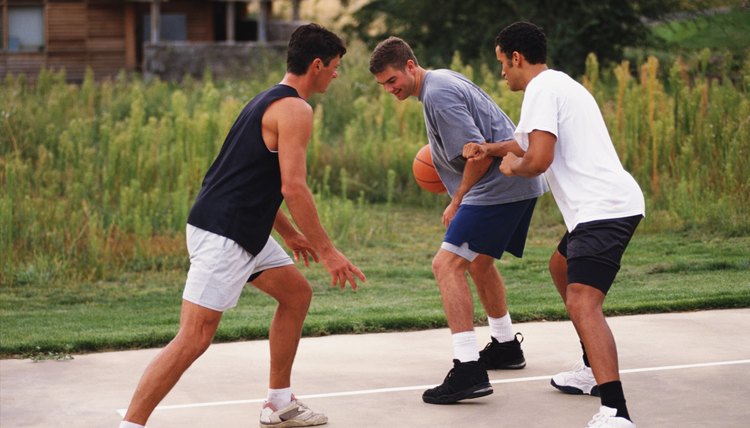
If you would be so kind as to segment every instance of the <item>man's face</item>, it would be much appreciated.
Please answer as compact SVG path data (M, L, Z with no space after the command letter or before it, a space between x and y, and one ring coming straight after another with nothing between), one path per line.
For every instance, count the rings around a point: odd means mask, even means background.
M513 66L512 59L507 57L504 52L503 53L498 45L495 49L496 57L502 68L501 73L502 78L505 79L511 91L517 91L523 89L520 79L521 77L519 68Z
M390 66L381 72L374 75L377 82L389 93L390 93L400 100L404 100L410 96L415 95L416 87L416 78L413 72L413 64L410 60L404 70L400 70Z
M331 60L327 66L323 66L322 61L320 65L321 69L316 78L317 82L317 92L324 93L328 88L333 79L337 77L337 70L339 66L341 61L341 57L337 56Z

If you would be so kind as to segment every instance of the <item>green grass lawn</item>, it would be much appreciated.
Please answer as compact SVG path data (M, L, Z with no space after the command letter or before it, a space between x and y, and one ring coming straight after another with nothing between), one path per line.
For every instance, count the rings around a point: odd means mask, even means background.
M56 357L83 352L161 346L171 339L177 330L181 295L187 263L181 269L130 273L105 282L87 283L57 281L0 287L0 357ZM437 288L431 272L431 259L441 240L440 209L397 208L390 213L391 230L388 239L372 240L365 246L347 249L346 243L339 243L345 252L367 275L369 281L356 292L329 288L330 279L322 267L301 268L314 285L314 297L304 332L305 336L433 328L446 325ZM727 238L687 234L638 232L624 257L624 266L604 306L609 315L742 307L750 307L750 237ZM515 322L565 319L565 311L547 273L547 260L562 233L562 226L544 227L535 216L524 260L508 256L497 263L507 282L510 308ZM251 287L246 287L237 308L226 313L216 337L217 342L265 338L275 305L271 299ZM485 321L477 300L475 311L477 324ZM374 206L367 210L383 211L382 207Z

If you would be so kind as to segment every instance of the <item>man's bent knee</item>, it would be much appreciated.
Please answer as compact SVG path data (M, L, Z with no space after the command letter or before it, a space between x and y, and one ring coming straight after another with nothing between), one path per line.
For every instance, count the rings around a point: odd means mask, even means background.
M180 331L169 345L175 347L179 350L179 354L185 358L193 361L200 357L210 346L212 342L213 336L201 335Z
M180 327L179 331L175 339L176 344L191 354L201 355L210 346L222 316L222 312L204 307L183 299Z
M469 261L460 256L445 250L441 249L435 256L432 261L432 269L433 273L438 280L445 275L457 272L464 273L469 269Z
M302 280L293 287L293 292L288 297L284 299L284 303L289 306L306 312L308 309L312 300L313 292L312 288L306 280ZM281 300L279 300L280 304Z
M568 285L566 295L566 308L571 317L578 317L595 312L601 312L603 303L605 296L599 289L585 284L574 283Z
M480 255L468 264L468 269L470 274L481 274L486 272L489 270L496 270L495 264L495 260L493 257L485 255Z
M312 300L313 290L309 283L297 268L292 265L288 265L279 268L269 269L261 276L256 279L253 283L254 286L272 297L280 304L288 308L298 309L301 311L307 311Z

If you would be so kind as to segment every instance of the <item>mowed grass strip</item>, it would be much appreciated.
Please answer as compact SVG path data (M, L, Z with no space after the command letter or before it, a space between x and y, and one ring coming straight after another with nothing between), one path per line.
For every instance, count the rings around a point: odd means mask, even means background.
M178 327L181 295L187 267L186 253L183 263L171 261L161 270L147 270L123 274L105 281L84 283L57 278L47 283L31 283L0 287L0 356L37 358L98 351L162 346L172 338ZM388 212L379 206L368 206L370 219L388 215L389 229L384 238L347 250L347 242L339 242L340 247L367 275L368 281L355 292L330 287L330 278L322 266L300 267L313 285L314 296L303 334L307 336L423 329L446 326L438 289L431 272L431 260L442 238L441 208L392 208ZM605 305L605 311L611 315L744 307L750 306L750 237L727 238L688 233L678 234L640 231L634 238L625 256L622 269ZM524 259L506 256L497 263L506 281L511 312L515 322L566 319L566 313L547 271L547 262L563 231L560 225L546 226L535 216ZM252 287L246 287L237 307L226 313L216 336L217 342L266 338L276 302ZM476 324L486 322L481 306L475 297Z

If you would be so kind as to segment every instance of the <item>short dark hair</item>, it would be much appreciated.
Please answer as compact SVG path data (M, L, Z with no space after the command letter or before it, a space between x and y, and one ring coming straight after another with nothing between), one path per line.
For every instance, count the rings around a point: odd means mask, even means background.
M416 57L408 43L397 37L392 36L379 43L373 51L370 58L369 70L373 75L381 72L390 66L400 70L404 69L408 60L412 60L417 65L419 65Z
M516 51L523 55L530 64L546 64L547 47L546 38L543 29L529 22L516 22L502 29L496 37L495 43L509 59L514 51Z
M301 75L305 74L308 68L315 58L320 58L326 67L337 56L343 57L346 51L343 41L334 33L319 25L314 23L299 26L292 34L288 45L287 58L287 72L297 75Z

